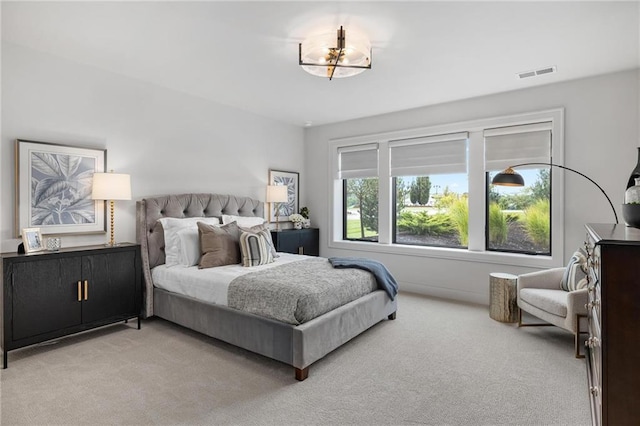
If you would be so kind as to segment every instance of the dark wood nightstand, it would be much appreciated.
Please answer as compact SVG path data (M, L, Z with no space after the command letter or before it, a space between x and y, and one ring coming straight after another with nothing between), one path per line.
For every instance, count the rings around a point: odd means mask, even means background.
M277 252L309 255L314 256L319 256L319 228L304 228L299 230L291 229L276 231L271 231L272 238Z
M138 328L140 328L140 314L142 298L140 245L124 243L116 247L92 246L66 248L56 252L39 252L28 254L2 253L1 266L3 281L2 349L3 353L3 368L7 368L7 352L12 350L113 323L138 317Z

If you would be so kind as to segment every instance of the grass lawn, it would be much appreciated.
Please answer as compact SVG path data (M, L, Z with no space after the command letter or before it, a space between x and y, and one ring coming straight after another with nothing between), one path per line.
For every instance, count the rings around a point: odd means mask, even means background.
M347 238L362 238L361 231L360 227L361 223L359 218L355 219L347 219ZM365 228L365 237L370 237L379 235L378 233Z

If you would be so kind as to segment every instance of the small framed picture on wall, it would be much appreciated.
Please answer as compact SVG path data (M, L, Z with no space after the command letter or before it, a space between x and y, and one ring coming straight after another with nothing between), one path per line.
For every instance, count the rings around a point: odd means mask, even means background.
M299 205L299 172L294 172L273 170L269 170L269 185L282 185L287 186L288 201L281 203L271 203L270 212L270 222L285 222L289 220L288 217L294 213L298 213ZM277 204L279 210L277 216L275 210Z
M23 228L22 231L22 237L25 250L26 253L30 253L40 251L42 251L44 248L42 236L40 228Z

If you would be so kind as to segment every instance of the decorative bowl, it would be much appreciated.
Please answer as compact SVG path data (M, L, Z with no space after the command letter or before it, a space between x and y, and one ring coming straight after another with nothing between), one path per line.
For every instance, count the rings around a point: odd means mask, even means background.
M633 227L640 228L640 204L622 204L622 211L624 220L627 225Z

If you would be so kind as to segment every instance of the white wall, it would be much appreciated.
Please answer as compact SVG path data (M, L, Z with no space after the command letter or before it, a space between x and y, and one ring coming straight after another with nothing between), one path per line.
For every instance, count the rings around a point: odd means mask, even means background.
M424 257L365 252L328 248L329 167L330 163L328 144L330 139L422 127L565 107L565 141L564 164L587 174L602 186L613 201L621 221L621 206L628 176L636 164L637 148L640 144L638 121L640 105L640 70L635 70L534 88L504 93L323 126L309 128L305 131L307 192L314 195L306 199L314 220L321 228L321 256L354 256L373 257L385 263L398 280L402 289L434 295L484 303L488 303L488 273L497 271L515 273L528 272L529 268L477 262L439 259ZM613 222L613 215L607 201L593 185L575 174L565 173L565 228L564 243L566 260L584 240L584 222Z
M301 128L273 121L243 111L79 64L7 43L2 44L2 127L0 153L0 221L0 251L15 251L19 240L14 239L14 142L17 138L107 149L107 169L131 174L133 201L116 201L116 241L135 241L135 200L154 195L188 192L208 192L248 196L264 200L269 168L303 172L304 156L303 132ZM85 245L105 242L108 237L104 235L66 236L62 239L63 246Z

